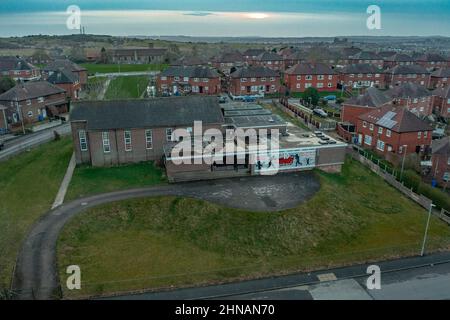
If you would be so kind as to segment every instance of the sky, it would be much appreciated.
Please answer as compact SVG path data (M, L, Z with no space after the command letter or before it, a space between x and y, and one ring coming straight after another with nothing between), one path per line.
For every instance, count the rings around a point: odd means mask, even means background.
M19 36L35 34L72 34L78 31L67 28L66 21L69 17L65 10L71 5L77 5L81 10L80 20L87 33L95 34L165 36L169 35L214 36L243 36L288 37L366 35L379 36L413 35L426 36L435 35L450 36L450 0L343 0L339 1L323 0L111 0L24 0L17 1L0 0L0 36ZM366 21L369 15L366 11L369 5L378 5L381 10L381 30L372 30L367 28Z

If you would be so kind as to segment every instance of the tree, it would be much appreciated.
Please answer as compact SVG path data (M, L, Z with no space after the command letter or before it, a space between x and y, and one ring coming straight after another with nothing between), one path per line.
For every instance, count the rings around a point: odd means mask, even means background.
M1 78L0 76L0 94L4 93L5 92L12 88L16 85L15 81L11 78L6 76L2 76Z
M319 93L317 89L313 87L310 87L305 90L302 95L302 99L306 102L316 107L319 101L320 97Z

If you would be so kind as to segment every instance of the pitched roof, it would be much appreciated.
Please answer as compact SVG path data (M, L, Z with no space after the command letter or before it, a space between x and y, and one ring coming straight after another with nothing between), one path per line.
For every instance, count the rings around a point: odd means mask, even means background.
M244 58L243 55L239 52L226 52L222 54L213 58L212 59L213 62L226 63L244 62Z
M52 61L46 66L44 68L45 71L56 71L62 69L66 69L75 72L82 71L86 71L87 69L67 59L57 59Z
M282 56L279 55L273 52L264 52L262 53L256 57L256 60L261 61L279 61L283 60Z
M30 70L35 69L35 67L23 59L18 57L12 56L0 56L0 72L16 70Z
M148 99L123 100L82 101L73 103L70 117L72 121L87 121L87 126L89 130L104 130L113 129L161 127L191 125L195 121L203 121L203 123L224 123L224 119L218 102L217 97L210 97L188 96L186 97L172 97Z
M349 58L355 59L368 60L383 60L383 58L381 56L374 52L368 51L362 51L358 53L357 53L354 55Z
M262 66L249 66L247 67L243 67L239 68L231 74L232 79L233 78L249 78L268 77L279 77L279 74L275 71L266 67Z
M204 66L170 66L159 75L162 76L167 76L171 77L176 76L182 77L199 78L216 78L220 75L214 70L208 67Z
M431 76L434 77L439 77L446 78L450 77L450 68L440 68L432 72Z
M65 92L66 91L46 81L31 81L23 83L17 85L4 93L0 95L0 101L14 101L16 100L21 101L29 99L56 94Z
M293 66L286 70L285 74L304 75L318 75L337 74L335 73L337 72L327 65L322 63L300 63Z
M393 100L388 97L380 90L374 87L370 87L361 95L352 97L343 104L354 105L372 107L379 107Z
M385 58L385 61L400 62L410 62L414 61L414 58L406 54L400 53L396 53L391 56Z
M249 56L251 57L255 56L255 57L265 52L265 49L247 49L247 50L243 52L244 57L245 56Z
M295 52L291 54L286 57L286 60L306 60L305 53L300 51L295 51Z
M398 52L394 51L382 51L378 52L378 54L379 55L385 59L393 56Z
M447 98L450 99L450 86L445 87L436 89L432 92L433 95L438 96L443 98Z
M191 56L184 56L182 57L170 65L175 66L195 66L206 65L207 63L208 62L204 59L199 57Z
M383 73L383 70L378 68L375 66L371 64L352 64L346 66L340 70L339 71L340 73L351 74L368 74Z
M435 53L427 53L422 55L421 55L416 58L416 61L435 62L438 61L440 62L445 61L449 60L448 59L439 54Z
M450 136L449 138L448 136L441 139L435 140L432 141L432 147L431 145L432 150L432 154L436 154L449 155L450 153Z
M355 47L349 47L347 48L343 48L342 51L343 55L347 57L352 56L362 51L362 49Z
M164 55L167 51L167 49L163 48L117 48L113 49L107 50L117 57L120 56L131 56L129 55L135 56L133 55L142 56L160 56Z
M431 126L426 122L422 120L415 115L406 108L402 106L388 106L390 105L377 108L359 116L359 119L366 121L391 130L400 133L408 132L429 131L433 130Z
M385 94L389 97L394 98L416 98L427 97L432 95L430 91L428 90L423 86L410 82L406 82L408 83L403 83L399 85L397 85L392 88L388 90L387 90Z
M415 64L413 65L398 65L387 71L387 73L398 74L430 74L430 73L427 69L420 65Z
M53 72L47 79L47 81L54 84L75 83L79 81L79 79L78 75L67 69L60 69L58 70Z

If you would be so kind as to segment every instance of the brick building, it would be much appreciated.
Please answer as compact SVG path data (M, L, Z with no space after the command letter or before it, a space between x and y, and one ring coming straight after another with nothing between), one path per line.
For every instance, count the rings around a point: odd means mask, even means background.
M430 72L422 66L416 64L414 65L398 65L386 71L386 84L389 86L393 86L409 82L413 82L420 85L424 86L428 88L430 85Z
M423 86L413 82L406 82L393 87L384 93L393 100L394 104L406 107L413 113L420 117L428 116L432 114L433 110L433 102L432 93L427 89Z
M29 63L25 60L19 57L9 56L0 56L0 76L6 76L11 78L16 81L22 81L39 80L41 76L40 71L38 68Z
M446 119L450 119L450 86L448 86L443 88L439 88L433 91L433 101L434 113L437 115Z
M214 70L208 67L202 66L171 66L158 75L156 83L158 92L163 95L182 94L192 94L213 95L221 94L221 82L220 75Z
M259 55L254 59L249 62L250 65L267 67L268 68L277 71L283 70L284 68L284 62L283 57L273 52L265 52Z
M115 48L107 51L107 55L109 60L113 63L128 64L150 64L154 63L156 64L165 62L167 51L167 49L163 48Z
M56 59L51 62L43 68L44 75L44 79L48 79L52 74L60 70L65 70L74 74L78 81L81 86L86 86L88 78L88 73L87 69L67 59Z
M77 74L67 69L60 69L57 71L53 71L51 75L47 79L47 81L65 90L68 96L71 100L75 100L79 99L79 95L81 91L81 84L79 78Z
M441 186L448 186L448 182L450 179L450 137L445 137L438 140L433 140L431 148L432 148L432 155L431 159L432 163L432 167L431 174L437 181Z
M246 64L246 60L243 55L239 52L235 51L236 52L226 52L218 56L212 58L211 61L211 65L218 70L219 70L228 75L232 72L237 68L245 65Z
M259 95L262 94L270 94L279 92L280 88L280 76L278 72L263 66L249 66L247 67L243 67L238 69L230 75L230 82L229 91L232 96Z
M378 54L374 52L366 51L362 51L352 56L348 57L348 63L351 64L370 64L375 66L379 68L382 68L384 63L383 57L382 57Z
M306 62L305 53L300 51L295 51L295 52L291 54L284 58L284 68L287 69L297 64Z
M430 87L433 88L446 87L444 86L450 85L450 67L445 67L447 68L440 68L431 73L430 82Z
M433 128L402 106L382 106L359 116L356 128L358 139L358 143L365 148L370 149L386 156L388 153L397 154L426 153L431 145Z
M6 92L0 95L0 105L7 106L6 114L9 125L13 127L21 124L22 120L25 124L32 123L44 120L49 117L54 117L60 114L68 112L68 103L66 93L63 89L46 81L32 81L23 83L17 85Z
M245 60L245 62L249 64L254 60L260 55L267 51L264 49L246 49L242 54Z
M339 72L339 83L353 88L357 88L370 87L374 86L378 88L385 88L385 76L383 70L371 64L354 64L345 66L341 69L335 70Z
M207 60L200 57L194 56L184 56L171 63L171 66L206 66L208 65L208 61Z
M418 56L416 59L416 63L422 66L431 71L435 70L437 68L441 68L450 67L450 63L449 59L439 54L435 53L428 53Z
M284 80L285 84L291 92L304 92L308 87L313 87L320 91L332 91L336 90L339 77L338 73L327 65L322 63L300 63L286 70L284 76Z
M391 56L384 58L384 68L392 68L399 65L411 65L415 64L415 59L412 57L406 54L402 53L396 53Z

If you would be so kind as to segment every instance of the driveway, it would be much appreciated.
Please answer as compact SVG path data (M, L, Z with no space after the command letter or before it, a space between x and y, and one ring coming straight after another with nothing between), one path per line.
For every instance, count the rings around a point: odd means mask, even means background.
M19 298L26 299L47 299L58 298L59 288L59 282L56 264L56 242L63 227L73 216L87 209L101 204L133 198L167 195L185 196L197 198L236 208L270 212L281 210L294 207L312 197L320 188L319 181L312 172L284 174L269 177L261 176L186 183L128 190L97 195L73 201L48 212L35 224L25 240L18 257L12 287L13 291L17 293Z

